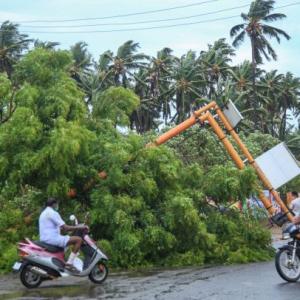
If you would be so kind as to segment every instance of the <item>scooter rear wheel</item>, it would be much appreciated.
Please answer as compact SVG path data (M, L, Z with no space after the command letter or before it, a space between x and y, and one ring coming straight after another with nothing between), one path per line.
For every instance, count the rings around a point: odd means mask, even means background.
M22 269L20 273L20 279L23 285L28 288L35 288L39 286L41 284L42 280L41 276L31 271L31 269L33 266L29 264L26 264Z
M108 275L108 268L105 263L101 261L96 264L92 270L89 275L89 279L93 282L97 284L99 284L103 283L106 279Z

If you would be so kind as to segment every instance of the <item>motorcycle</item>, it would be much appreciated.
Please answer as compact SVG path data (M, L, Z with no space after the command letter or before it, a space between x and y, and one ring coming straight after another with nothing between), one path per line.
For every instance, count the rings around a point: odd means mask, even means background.
M293 224L289 224L283 232L283 239L289 240L287 244L279 248L276 254L275 259L275 263L276 269L279 275L285 280L289 282L295 282L299 279L300 275L300 230L298 226Z
M106 279L108 275L108 269L107 264L108 258L101 250L88 234L87 230L77 230L73 232L82 238L83 242L80 250L84 257L83 260L77 257L74 261L75 270L70 270L65 268L66 264L65 257L65 249L58 247L39 241L32 241L27 238L23 241L18 243L19 256L22 258L13 265L13 271L16 273L20 272L20 279L23 285L28 288L37 288L43 281L55 279L60 277L75 276L81 277L88 276L91 281L97 284L103 283ZM75 225L78 225L78 220L74 215L70 215L70 220L75 222Z

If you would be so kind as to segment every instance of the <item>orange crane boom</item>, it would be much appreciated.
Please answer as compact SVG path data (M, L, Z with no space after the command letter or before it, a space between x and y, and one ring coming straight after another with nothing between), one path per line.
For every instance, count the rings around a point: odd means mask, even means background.
M282 216L286 216L289 221L293 221L293 216L282 200L279 195L263 172L255 161L247 148L241 140L239 136L231 125L229 121L216 102L213 101L200 109L194 112L190 118L171 129L160 136L154 142L147 145L148 147L153 146L158 146L166 142L192 126L198 122L203 123L207 121L224 146L226 150L239 169L243 169L245 165L242 159L232 144L228 139L221 127L215 119L210 111L214 110L227 131L232 137L239 148L247 159L249 163L255 170L264 187L268 190L282 210L283 214ZM276 210L269 199L264 195L263 190L259 190L259 197L260 199L271 216L273 218L276 214Z

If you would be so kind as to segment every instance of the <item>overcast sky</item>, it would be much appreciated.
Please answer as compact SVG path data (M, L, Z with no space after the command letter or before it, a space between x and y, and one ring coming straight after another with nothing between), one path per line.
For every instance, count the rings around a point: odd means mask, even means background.
M67 33L63 34L55 33L28 33L31 38L59 42L62 48L66 48L78 41L85 41L88 45L89 50L96 59L103 52L108 49L115 52L119 45L130 39L140 43L142 53L154 55L160 49L164 47L171 47L176 55L182 55L191 49L197 51L206 49L208 43L212 43L219 38L224 37L230 42L229 31L231 27L241 22L240 13L249 11L247 7L206 15L186 19L155 23L148 23L132 25L117 25L71 28L50 28L24 27L26 26L39 26L43 25L54 26L86 25L104 23L151 21L161 19L187 17L250 4L250 0L218 0L214 1L194 0L82 0L0 0L0 21L10 20L16 22L31 20L52 20L105 17L114 15L132 13L171 8L184 5L197 4L189 7L154 13L123 17L75 22L47 23L21 23L21 30L29 32L38 31L81 31L123 29L129 29L125 32L95 33ZM300 76L300 23L299 19L300 1L292 0L276 0L276 7L298 2L298 5L278 9L278 11L287 14L287 19L271 24L282 29L291 35L292 39L288 41L283 40L279 46L275 40L272 43L278 55L278 61L265 64L267 69L277 68L281 72L292 71L295 75ZM252 56L248 41L244 46L239 48L234 62L239 62ZM177 27L136 31L129 30L132 28L139 28L153 26L171 25L188 22L203 22L196 24ZM223 20L218 20L206 22L203 21L232 16L237 16Z

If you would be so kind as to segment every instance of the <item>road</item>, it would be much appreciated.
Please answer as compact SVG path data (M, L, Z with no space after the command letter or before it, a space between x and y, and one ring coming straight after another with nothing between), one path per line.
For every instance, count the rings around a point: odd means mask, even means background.
M146 273L125 274L111 275L107 281L101 286L94 285L86 279L81 279L67 278L60 280L53 281L42 284L40 288L32 291L28 291L22 287L17 278L6 277L0 280L0 299L4 300L9 299L113 299L157 299L184 300L207 299L211 300L218 299L226 300L257 299L287 300L294 299L299 299L300 289L300 282L290 284L284 282L277 274L273 262L257 263L244 265L228 266L205 268L188 268L176 270L153 271Z
M136 273L124 273L112 274L103 285L98 286L93 284L86 278L66 278L43 283L40 288L28 291L21 284L16 276L7 276L0 278L0 299L4 300L9 299L23 299L23 300L42 299L128 299L132 300L137 299L151 299L160 300L164 299L173 300L194 300L199 299L220 300L263 299L282 300L299 299L300 291L300 282L294 283L286 283L280 278L275 269L274 262L255 263L243 265L227 266L219 266L206 268L200 267L186 268L166 270L158 270Z

